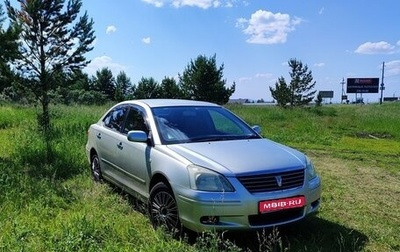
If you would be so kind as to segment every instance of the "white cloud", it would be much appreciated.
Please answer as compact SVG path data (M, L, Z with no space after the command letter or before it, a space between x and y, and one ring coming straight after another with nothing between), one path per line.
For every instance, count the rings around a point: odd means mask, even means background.
M384 41L379 41L381 42L367 42L359 46L355 51L355 53L364 54L391 54L395 53L395 46L392 45Z
M324 67L325 65L325 63L321 63L323 62L319 63L315 63L314 66L317 67Z
M393 60L395 61L386 62L385 65L385 74L388 76L400 75L400 60ZM382 67L381 65L378 67Z
M252 77L240 77L239 80L239 82L246 82L252 80Z
M274 74L268 73L258 73L254 76L257 78L271 78L273 75Z
M150 44L151 42L151 38L150 37L146 37L142 39L142 42L146 44Z
M173 6L177 8L184 7L184 6L197 7L204 9L207 9L211 7L218 7L221 5L220 1L216 0L173 0L172 3Z
M244 27L243 32L251 37L246 40L248 43L263 44L272 44L285 43L287 40L288 33L295 30L295 26L299 25L302 21L302 19L295 17L291 18L289 14L275 13L263 10L259 10L252 14L249 20L242 18L237 19L236 27Z
M107 26L106 31L107 35L108 34L116 32L117 28L113 25L109 25L111 26Z
M255 75L250 77L246 76L242 77L239 78L239 82L245 82L253 80L260 78L267 79L271 79L273 75L272 73L256 73Z
M243 18L238 18L236 23L236 27L243 29L244 29L247 23L248 23L247 19Z
M249 6L250 4L250 2L248 1L243 0L242 3L244 6Z
M196 7L204 9L207 9L213 7L213 8L224 7L233 7L234 5L238 0L186 0L141 0L144 2L153 5L158 8L162 7L167 4L168 4L176 8L179 8L187 6L192 7ZM243 2L244 5L247 2Z
M110 69L113 73L113 74L117 74L122 71L127 71L128 67L121 64L115 63L111 57L107 56L101 56L93 59L89 65L85 68L85 72L86 72L90 75L95 75L97 70L101 70L101 69L106 67Z
M229 1L225 4L225 7L233 7L233 3Z
M165 1L163 0L141 0L149 4L151 4L155 6L156 7L161 7L163 6Z
M324 14L325 10L325 9L323 6L319 11L318 13L321 15Z

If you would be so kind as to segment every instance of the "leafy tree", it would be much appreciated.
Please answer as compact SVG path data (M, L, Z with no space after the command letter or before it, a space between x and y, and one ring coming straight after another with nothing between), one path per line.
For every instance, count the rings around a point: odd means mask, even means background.
M105 67L101 69L96 71L96 74L93 81L95 91L98 91L105 95L109 100L113 100L115 96L115 91L116 89L115 84L115 80L111 70L109 68Z
M318 93L317 98L315 100L315 105L317 106L321 106L323 101L323 99L321 93Z
M56 98L56 102L60 102L64 104L75 104L79 103L90 104L86 99L81 99L83 97L91 96L84 93L87 92L98 92L93 90L93 82L91 78L85 73L80 70L69 73L63 73L59 75L59 79L60 83L55 92L54 91L54 96L51 96L54 101Z
M50 99L53 103L61 103L68 104L67 96L68 96L69 89L68 85L72 84L71 83L71 80L69 74L60 70L58 70L53 73L52 84L55 88L50 90L48 94Z
M281 76L275 84L275 89L274 89L271 87L269 87L272 96L277 102L278 106L285 107L286 107L289 102L290 104L290 89L287 85L285 79L282 77Z
M102 93L97 91L92 90L86 91L88 90L78 89L72 89L68 94L68 98L70 103L82 104L91 105L95 104L97 105L101 105L107 102L108 100L106 96Z
M291 68L290 75L292 79L290 83L291 95L291 100L290 102L292 106L297 106L306 105L310 103L313 99L316 91L311 91L315 86L316 83L313 79L311 70L308 70L308 66L303 64L302 62L295 59L291 59L288 63Z
M90 78L88 74L83 72L84 71L78 70L80 71L75 71L70 75L70 79L71 83L67 86L69 86L71 90L82 90L89 91L94 89L93 85L93 79Z
M49 111L50 95L50 91L56 90L61 82L55 81L59 72L71 72L82 68L91 62L85 59L84 54L92 50L92 44L95 38L93 28L93 22L85 12L83 16L77 18L82 4L81 0L68 0L66 5L64 0L17 0L20 4L20 10L12 7L9 0L6 0L5 3L12 27L20 27L20 38L22 42L19 48L19 57L13 63L17 70L22 76L31 80L28 87L35 95L37 99L42 104L42 113L39 117L39 124L46 133L50 126L50 115Z
M160 98L169 98L173 99L182 98L182 94L181 90L179 86L174 78L165 77L162 81L160 87Z
M288 102L292 106L300 106L309 104L313 99L316 91L312 91L316 83L313 79L311 70L309 70L307 65L303 65L302 62L295 59L290 59L288 62L289 67L291 68L291 72L289 72L291 79L290 85L287 85L285 79L281 76L275 86L275 89L270 87L271 94L273 98L277 100L278 105L285 106Z
M18 57L18 44L19 32L18 27L9 25L11 26L4 30L3 27L5 19L5 14L3 10L3 7L0 3L0 94L7 87L9 91L11 87L10 83L12 83L15 76L14 75L9 66L8 62Z
M156 98L160 98L160 87L153 77L147 78L142 77L137 86L135 86L133 95L135 99L145 99Z
M179 75L180 86L183 93L184 98L196 100L200 100L212 102L219 104L224 104L228 102L229 98L235 91L235 83L229 88L225 88L226 80L222 80L224 66L217 67L216 62L216 55L209 58L200 55L195 60L190 62L185 69L182 75Z
M136 85L132 85L128 88L126 98L128 100L135 99L135 96L134 95L136 91L136 87L137 89Z
M117 75L116 82L115 97L114 97L116 101L122 101L128 98L128 91L132 84L130 79L123 70Z

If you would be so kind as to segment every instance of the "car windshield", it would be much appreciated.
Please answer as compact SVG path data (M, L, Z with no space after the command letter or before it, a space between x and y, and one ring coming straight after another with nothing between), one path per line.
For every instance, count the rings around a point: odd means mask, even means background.
M161 107L152 109L160 137L163 144L170 144L194 142L215 141L232 140L256 138L260 138L260 136L245 123L243 121L227 110L221 107L189 106L182 107L178 106L172 106L170 107Z

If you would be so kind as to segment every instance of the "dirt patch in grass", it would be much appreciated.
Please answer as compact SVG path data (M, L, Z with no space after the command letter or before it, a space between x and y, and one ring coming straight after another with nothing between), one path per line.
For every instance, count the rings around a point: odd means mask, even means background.
M354 135L355 137L360 138L364 138L381 139L390 139L394 138L391 134L387 133L382 133L372 132L374 133L366 132L356 132Z

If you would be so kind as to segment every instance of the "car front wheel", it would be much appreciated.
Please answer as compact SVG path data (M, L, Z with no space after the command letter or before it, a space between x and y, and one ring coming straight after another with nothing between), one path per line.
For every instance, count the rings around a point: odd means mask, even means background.
M95 154L92 156L91 163L91 171L93 179L93 180L97 182L101 182L102 180L102 175L101 171L100 162L99 158L97 154Z
M172 192L169 187L162 182L158 182L152 189L150 193L149 206L150 219L154 227L162 226L172 233L175 233L180 230L180 223L178 213L178 209L177 204Z

